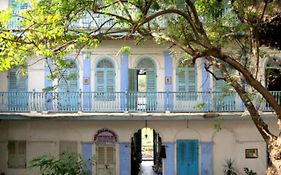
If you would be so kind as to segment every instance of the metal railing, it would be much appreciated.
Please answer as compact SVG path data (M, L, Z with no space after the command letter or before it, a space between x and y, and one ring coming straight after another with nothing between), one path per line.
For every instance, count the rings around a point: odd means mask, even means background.
M241 100L236 93L230 93L226 94L221 92L149 92L145 93L143 92L116 92L112 93L100 92L23 92L0 92L0 112L28 112L33 111L42 112L46 111L51 112L117 112L163 112L167 111L174 112L227 112L244 111L245 108ZM256 105L259 105L259 110L266 111L271 111L270 107L267 103L257 100ZM281 103L281 92L271 92L280 105Z

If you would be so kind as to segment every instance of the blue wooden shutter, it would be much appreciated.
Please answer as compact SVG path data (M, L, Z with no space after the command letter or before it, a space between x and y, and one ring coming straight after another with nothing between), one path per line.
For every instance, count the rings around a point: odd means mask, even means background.
M107 68L106 75L106 82L105 80L106 84L105 86L106 88L106 92L114 92L115 90L115 86L114 88L115 82L115 74L114 69L110 68L108 70Z
M96 88L97 86L96 91L99 92L104 92L105 90L105 77L104 79L105 75L105 71L103 70L99 70L101 69L97 70L96 75Z
M9 102L9 109L13 110L26 111L28 108L28 96L27 89L28 91L27 84L27 76L24 76L19 73L18 73L16 69L13 69L9 71L8 76L8 91L12 93L9 93L8 104Z
M177 70L177 91L182 92L188 91L187 90L187 86L186 88L187 84L185 74L185 69L179 68Z
M79 98L78 79L78 70L76 65L74 62L70 61L72 65L72 67L68 68L65 69L63 73L63 77L59 82L59 87L58 91L60 92L59 95L59 109L62 110L73 111L77 111L79 108Z
M115 89L115 71L114 66L111 61L110 61L107 59L102 59L102 60L98 62L96 70L96 90L98 93L98 99L101 100L114 100L115 98L115 93L114 95Z
M59 85L59 91L62 92L79 92L78 85L78 71L76 67L77 66L71 68L67 68L67 70L65 70L63 74L63 78L61 80L60 78ZM63 79L64 77L66 79Z
M156 75L154 70L148 70L147 73L147 92L156 92Z
M213 85L215 93L214 92L214 96L215 102L214 100L216 110L219 111L228 111L235 110L235 99L234 94L229 92L231 86L228 84L223 80L217 80L213 79ZM220 71L216 68L214 68L214 74L219 78L223 77L222 76Z
M9 75L8 76L9 80L8 85L9 91L14 92L27 92L27 76L21 75L19 73L18 74L16 69L13 69L9 71Z
M14 70L10 70L9 73L8 79L9 77L8 87L10 92L16 92L17 90L17 78L16 71Z
M194 66L192 67L188 67L186 73L187 71L188 85L188 91L191 92L196 92L197 90L197 79L196 70Z
M196 100L197 96L197 74L196 67L194 66L189 66L191 67L177 68L176 81L178 94L177 92L177 99L180 100Z

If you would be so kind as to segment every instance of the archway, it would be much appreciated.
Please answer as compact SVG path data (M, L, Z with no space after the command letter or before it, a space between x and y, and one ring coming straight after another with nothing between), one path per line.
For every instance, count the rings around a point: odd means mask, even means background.
M145 128L140 129L136 132L134 134L131 140L131 175L148 175L158 174L162 173L162 158L164 157L165 151L162 146L162 143L160 135L153 129L145 127Z
M117 136L113 131L103 128L105 129L101 129L95 134L94 138L94 142L96 145L96 153L97 157L96 164L96 175L115 175L116 169L116 163L115 165L116 160L116 156L115 148L117 141Z

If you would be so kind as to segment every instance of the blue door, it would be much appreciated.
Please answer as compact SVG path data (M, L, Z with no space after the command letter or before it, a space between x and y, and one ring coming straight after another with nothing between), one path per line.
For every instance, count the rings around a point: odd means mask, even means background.
M197 175L199 174L198 165L198 140L177 140L177 175Z

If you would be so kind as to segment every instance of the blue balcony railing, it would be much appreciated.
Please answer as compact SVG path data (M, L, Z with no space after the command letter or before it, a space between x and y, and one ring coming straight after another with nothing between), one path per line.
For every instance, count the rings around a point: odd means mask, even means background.
M126 112L124 111L133 112L163 112L167 111L174 112L208 112L212 111L217 112L227 112L244 111L245 108L241 100L236 93L229 93L227 94L219 92L154 92L145 93L139 92L135 93L129 92L99 93L101 92L46 92L48 93L40 92L0 92L0 112L28 112L32 111L43 112L75 112L79 111L84 112ZM264 102L257 101L257 106L263 111L271 111L270 106ZM279 104L281 104L281 92L272 92Z

